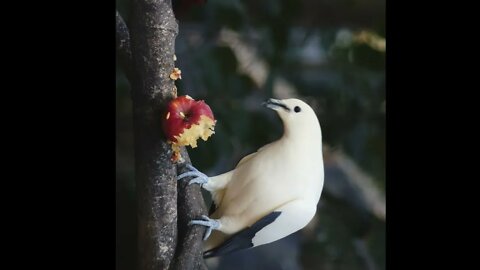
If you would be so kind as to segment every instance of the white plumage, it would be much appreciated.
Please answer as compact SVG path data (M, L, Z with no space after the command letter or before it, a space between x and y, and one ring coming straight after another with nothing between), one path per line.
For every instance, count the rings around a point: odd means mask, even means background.
M310 106L298 99L291 99L279 100L271 99L263 104L276 111L284 123L284 134L280 139L261 148L256 152L245 157L239 162L235 169L224 174L205 179L203 187L212 194L216 209L206 221L194 221L190 223L208 226L214 229L205 246L206 251L221 247L229 239L237 234L244 237L254 237L248 240L255 246L266 244L283 238L305 227L311 220L315 214L323 186L324 180L324 172L322 152L322 140L321 129L315 113ZM277 218L268 219L266 223L273 222L263 227L254 234L248 234L248 229L258 221L272 212L280 212ZM229 252L239 249L251 247L242 242L237 249L231 239L229 246ZM214 253L222 253L218 250ZM199 180L193 182L200 183Z

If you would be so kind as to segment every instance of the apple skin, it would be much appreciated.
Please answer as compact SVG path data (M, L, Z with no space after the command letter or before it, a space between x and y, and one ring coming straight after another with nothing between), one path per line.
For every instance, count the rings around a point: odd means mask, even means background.
M196 140L200 137L205 140L213 133L213 128L215 124L215 120L211 108L202 100L197 101L188 96L179 96L168 103L166 111L163 117L162 128L168 140L173 144L177 144L181 146L188 145L196 148Z

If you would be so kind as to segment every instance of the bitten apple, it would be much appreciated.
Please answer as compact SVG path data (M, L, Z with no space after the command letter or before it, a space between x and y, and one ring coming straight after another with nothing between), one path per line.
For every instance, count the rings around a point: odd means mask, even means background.
M178 97L169 102L162 123L163 130L168 140L172 145L175 153L178 155L178 153L180 146L190 146L193 148L197 147L197 139L202 138L205 142L214 132L215 121L211 108L202 100L197 101L187 95Z

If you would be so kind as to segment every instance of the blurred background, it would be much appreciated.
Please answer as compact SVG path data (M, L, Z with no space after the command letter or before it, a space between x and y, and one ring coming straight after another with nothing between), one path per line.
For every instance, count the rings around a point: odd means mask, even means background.
M176 42L177 67L182 70L182 80L177 80L178 94L205 100L211 107L217 120L215 133L207 142L199 141L199 147L188 150L193 164L207 175L215 175L231 170L242 157L281 136L282 123L275 113L261 106L261 102L271 97L282 98L297 97L309 103L317 113L323 133L325 168L325 184L316 217L305 229L277 242L227 256L207 260L210 269L358 269L385 270L385 14L385 0L209 0L204 4L196 4L202 0L172 0L180 29ZM116 261L118 270L135 269L136 252L135 193L131 104L128 81L117 66L116 87ZM129 0L117 0L117 8L128 24L130 12Z

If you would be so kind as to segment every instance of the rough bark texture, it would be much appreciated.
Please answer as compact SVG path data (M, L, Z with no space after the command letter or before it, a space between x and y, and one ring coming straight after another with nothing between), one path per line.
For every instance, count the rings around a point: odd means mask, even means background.
M173 270L174 269L182 270L187 269L207 269L203 259L203 236L205 232L205 227L201 226L189 226L187 225L190 220L196 219L202 215L206 215L207 211L201 191L201 187L198 184L188 185L188 183L191 178L183 179L178 184L178 241ZM181 155L185 158L185 162L177 165L179 175L180 174L189 171L186 167L187 164L191 164L187 151L183 147Z
M174 67L173 55L178 28L171 6L171 1L147 0L133 0L133 16L131 24L131 34L118 11L116 16L117 46L117 58L132 86L133 114L135 142L135 173L137 194L138 222L138 265L140 270L153 269L206 269L202 255L202 239L205 229L200 226L188 226L188 221L208 212L206 208L199 185L188 186L188 178L178 184L178 202L176 174L186 171L185 165L191 162L185 149L181 150L185 161L177 166L171 162L172 149L162 135L161 124L161 113L167 102L176 96L175 84L169 77Z
M133 61L135 69L135 79L132 85L133 113L135 142L135 170L138 210L138 234L139 270L168 269L174 255L177 239L177 198L176 167L171 161L171 148L162 136L161 121L161 112L166 102L175 97L174 88L174 82L168 77L174 68L173 60L175 39L178 32L178 26L172 10L170 1L133 0L133 15L131 25L131 41Z

